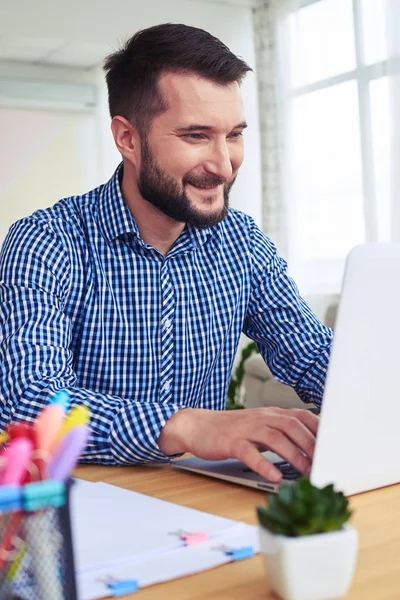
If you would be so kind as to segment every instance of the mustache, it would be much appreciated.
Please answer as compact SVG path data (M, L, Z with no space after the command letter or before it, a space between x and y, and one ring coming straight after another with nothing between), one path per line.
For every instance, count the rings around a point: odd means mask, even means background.
M185 185L190 184L196 186L196 187L207 188L215 187L227 183L226 181L216 177L210 176L204 176L188 175L183 178L183 184Z

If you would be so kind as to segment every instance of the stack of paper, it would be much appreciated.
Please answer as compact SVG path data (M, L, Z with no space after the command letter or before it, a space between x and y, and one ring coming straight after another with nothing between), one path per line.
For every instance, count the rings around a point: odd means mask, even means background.
M79 600L93 600L107 595L107 581L137 580L139 588L209 569L233 560L224 550L252 546L255 552L259 550L257 531L255 527L184 507L103 483L91 483L78 480L71 493L71 514ZM183 533L207 532L209 541L188 548L179 535Z

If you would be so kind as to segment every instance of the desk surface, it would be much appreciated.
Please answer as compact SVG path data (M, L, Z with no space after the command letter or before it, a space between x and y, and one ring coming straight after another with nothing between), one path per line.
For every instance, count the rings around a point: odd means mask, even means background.
M75 476L90 481L102 481L168 501L250 524L256 524L255 505L264 503L264 496L262 492L205 477L176 470L167 465L147 467L102 467L84 465L75 470ZM355 578L346 600L400 600L400 484L351 497L350 504L354 512L351 523L358 531L360 547ZM269 590L262 558L258 556L236 564L229 564L198 574L146 588L128 598L139 600L198 600L203 599L234 600L276 600Z

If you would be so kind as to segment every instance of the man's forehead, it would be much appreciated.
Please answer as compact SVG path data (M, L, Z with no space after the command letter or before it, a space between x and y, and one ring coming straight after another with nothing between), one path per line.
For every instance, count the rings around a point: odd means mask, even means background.
M169 108L164 115L165 119L171 118L180 120L178 126L183 127L195 123L200 123L204 119L232 121L232 127L245 120L244 115L243 103L239 86L236 82L225 85L220 85L194 74L168 73L161 76L159 83L161 92ZM212 125L212 122L204 122L203 125Z

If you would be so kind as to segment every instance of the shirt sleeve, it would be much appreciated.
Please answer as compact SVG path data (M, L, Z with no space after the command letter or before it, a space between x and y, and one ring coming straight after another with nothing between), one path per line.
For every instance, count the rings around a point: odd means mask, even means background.
M320 322L300 295L295 283L288 275L286 262L277 255L274 244L252 223L252 285L249 306L243 330L245 334L256 342L262 356L277 380L292 387L303 401L321 405L333 336L333 331Z
M74 367L74 356L70 348L72 324L66 309L66 300L71 292L71 276L68 249L56 232L33 218L21 220L12 227L3 245L0 261L0 424L3 429L8 422L22 420L33 421L57 390L64 389L69 392L72 406L84 403L90 410L91 435L81 462L109 464L129 464L139 462L170 460L159 449L157 443L161 430L171 416L184 407L172 404L143 403L78 387Z

